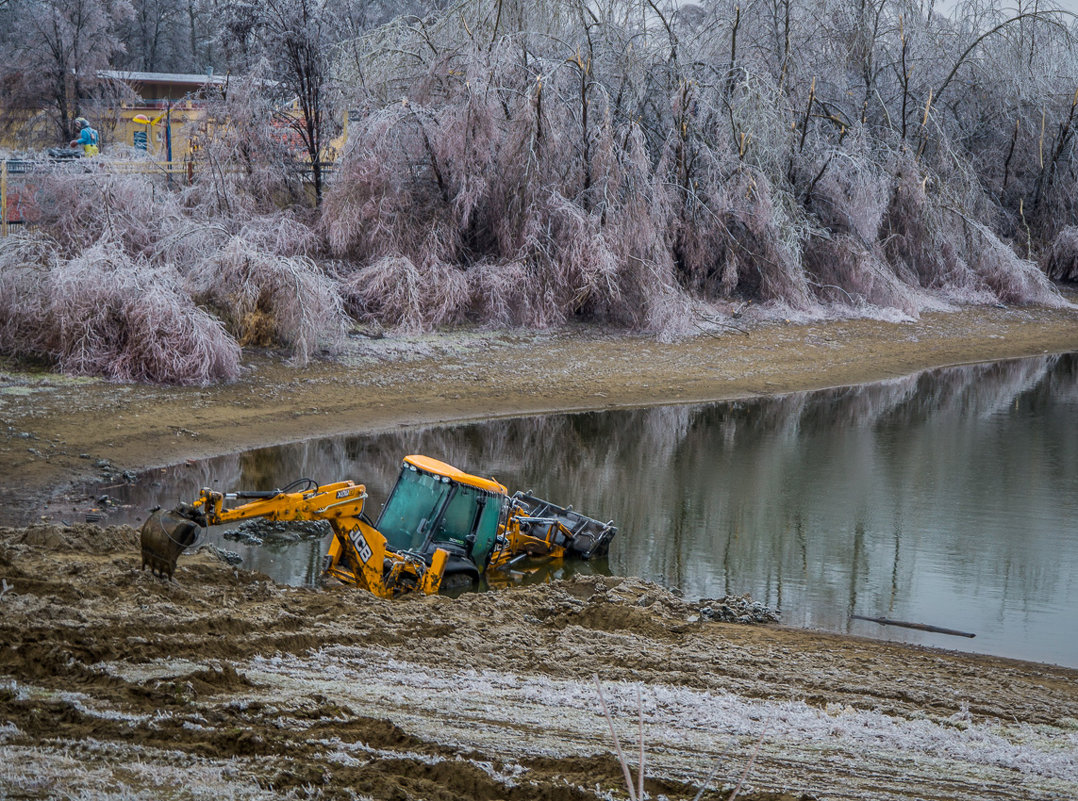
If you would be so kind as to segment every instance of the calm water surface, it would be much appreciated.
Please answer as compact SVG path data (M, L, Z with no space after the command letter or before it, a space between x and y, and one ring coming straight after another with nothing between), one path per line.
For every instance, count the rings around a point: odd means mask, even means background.
M607 563L581 568L644 577L680 590L689 599L747 593L779 610L786 624L1078 666L1078 353L933 371L884 383L742 402L552 416L318 440L229 456L147 474L136 485L107 491L132 507L126 514L132 521L150 506L194 499L201 485L222 489L272 489L304 475L324 483L348 477L366 484L375 514L393 484L402 455L422 452L518 489L526 489L620 525ZM244 564L288 583L314 583L325 540L248 547L220 539L215 541L243 556ZM976 633L971 640L849 620L853 614L918 622Z

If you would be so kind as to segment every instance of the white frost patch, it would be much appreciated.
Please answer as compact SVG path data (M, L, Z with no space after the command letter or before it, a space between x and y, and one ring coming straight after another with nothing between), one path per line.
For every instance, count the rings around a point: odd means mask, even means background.
M260 786L258 770L238 770L236 761L198 758L182 752L102 742L90 738L62 748L0 746L0 797L92 799L96 801L153 801L177 797L177 788L182 788L182 798L210 801L260 801L306 797L306 793L268 793Z
M21 730L13 723L8 721L6 722L0 723L0 744L6 743L11 739L20 735L21 735Z
M0 690L2 690L16 701L25 701L30 698L30 694L27 688L22 686L16 680L10 680L0 684Z
M126 723L130 726L149 724L161 719L167 719L171 717L170 713L157 712L152 715L127 713L109 708L100 708L88 706L86 702L92 700L86 694L67 691L57 694L57 699L70 705L81 714L89 717Z
M971 724L957 727L926 720L914 720L848 708L822 710L801 702L758 702L727 693L711 694L678 687L651 685L641 694L645 722L682 729L722 731L734 737L757 738L768 728L768 740L788 740L801 744L834 745L837 740L846 747L879 749L932 759L944 756L957 761L994 766L1078 782L1078 742L1071 734L1052 739L1069 740L1070 749L1061 752L1050 740L1015 736L1020 733L1008 728ZM612 685L604 690L613 715L629 719L638 715L636 685Z
M158 680L182 677L195 672L211 670L207 663L195 662L184 659L165 658L152 660L142 663L119 662L99 663L93 667L105 670L108 675L119 678L132 683L144 683L150 680Z
M371 758L381 760L412 760L428 766L450 761L468 764L477 767L493 779L509 787L515 786L526 769L515 763L507 764L505 771L497 771L491 762L473 760L457 757L452 760L439 756L410 751L393 750L376 748L361 742L352 742L346 743L337 738L327 740L317 740L311 741L332 750L321 754L322 758L350 767L358 767L369 763ZM370 758L364 760L353 755L360 753Z
M642 700L645 740L651 765L669 775L700 778L700 760L724 750L742 761L762 737L761 757L788 765L792 773L826 763L830 768L860 773L867 767L896 775L960 776L971 782L1030 782L1078 796L1078 733L1058 728L968 722L961 715L950 721L911 719L845 707L818 708L799 701L767 701L667 685L640 685L608 682L602 688L623 743L636 742L638 689ZM358 714L391 719L398 725L422 736L516 759L529 755L570 756L610 750L609 735L593 682L483 670L444 672L404 661L378 649L338 646L299 656L282 655L255 659L243 670L266 689L257 692L264 700L285 706L304 696L319 692Z
M318 740L314 742L332 749L319 755L321 759L343 765L347 768L359 768L373 760L409 760L429 765L447 762L456 762L473 765L495 781L507 787L514 787L519 784L521 775L527 771L518 764L507 765L508 771L499 771L489 762L459 757L452 759L429 754L421 754L417 751L397 751L384 748L375 748L364 743L345 743L335 740ZM367 758L356 757L357 752Z
M338 740L328 741L317 741L319 743L335 749L322 755L325 759L348 766L355 767L370 763L371 759L360 759L353 755L356 751L369 757L381 760L404 760L415 761L429 766L439 764L448 761L444 757L408 751L396 751L374 748L362 743L344 743Z
M158 710L150 714L142 714L125 712L96 703L94 698L84 693L71 691L56 692L30 686L18 686L12 681L7 688L20 702L39 698L46 698L65 703L84 716L91 718L125 723L130 727L142 726L155 727L165 721L171 721L174 713ZM4 729L0 729L1 735Z
M487 775L509 787L515 787L527 771L523 766L515 763L506 763L504 771L497 771L492 763L485 761L481 761L469 760L470 763L484 771Z

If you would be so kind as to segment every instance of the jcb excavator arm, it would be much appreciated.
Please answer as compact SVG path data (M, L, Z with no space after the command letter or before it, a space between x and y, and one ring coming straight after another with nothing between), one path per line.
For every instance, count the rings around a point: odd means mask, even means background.
M326 520L359 519L367 496L364 485L357 485L349 480L320 486L313 485L305 491L290 492L278 490L264 492L254 491L230 493L225 494L206 488L202 490L199 497L190 507L190 518L203 526L256 518L272 520ZM225 500L245 500L250 502L229 509L224 507Z
M320 486L311 481L308 489L292 492L283 491L222 493L205 488L194 503L179 505L169 513L155 511L142 528L143 567L149 563L154 570L172 575L178 555L195 538L189 534L191 522L203 527L242 520L260 518L276 521L289 520L327 520L335 534L329 550L327 573L348 583L363 586L378 597L389 598L411 590L431 594L438 593L447 556L444 550L438 549L433 553L430 564L413 553L387 551L385 538L363 516L363 508L367 495L364 485L343 481ZM225 500L242 500L248 502L226 509ZM176 534L182 534L188 541L181 544Z

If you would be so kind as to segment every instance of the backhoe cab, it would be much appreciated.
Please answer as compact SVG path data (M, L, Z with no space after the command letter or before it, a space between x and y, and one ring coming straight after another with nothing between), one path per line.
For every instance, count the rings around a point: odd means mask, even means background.
M440 585L448 589L476 584L497 543L502 510L507 494L506 488L495 481L467 474L447 464L428 457L413 455L405 458L397 480L373 528L382 540L383 548L391 553L415 555L433 568L438 552L444 552ZM354 584L347 539L337 536L331 544L326 559L325 573Z
M161 546L175 543L175 536L162 543L161 532L168 528L167 521L193 521L203 526L259 517L274 520L328 520L334 535L327 554L324 574L387 598L408 592L432 593L475 585L487 569L505 571L527 556L559 558L567 554L588 558L605 554L617 528L522 492L509 496L505 487L494 480L471 475L441 461L424 456L405 456L398 479L375 524L363 512L366 488L348 481L318 487L312 481L305 490L237 493L225 495L203 488L198 500L165 513L156 512L142 528L143 562L152 566L168 562L174 568L177 555ZM224 507L225 499L250 501L229 510Z

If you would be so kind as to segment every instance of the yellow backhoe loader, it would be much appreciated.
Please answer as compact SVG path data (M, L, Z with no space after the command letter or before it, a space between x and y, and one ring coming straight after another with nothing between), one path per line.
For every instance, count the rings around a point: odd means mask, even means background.
M405 457L396 483L375 523L364 514L365 486L348 480L320 486L306 479L279 491L222 493L205 488L192 504L181 504L169 512L155 511L143 526L141 539L143 560L155 573L172 575L179 553L196 539L197 528L253 518L273 520L327 520L334 534L326 558L323 575L365 588L377 596L389 598L408 592L432 593L474 585L486 570L505 571L527 557L561 558L568 555L586 559L605 554L617 528L524 492L511 495L498 481L474 476L428 456L413 455ZM238 506L226 507L225 501L246 501Z

